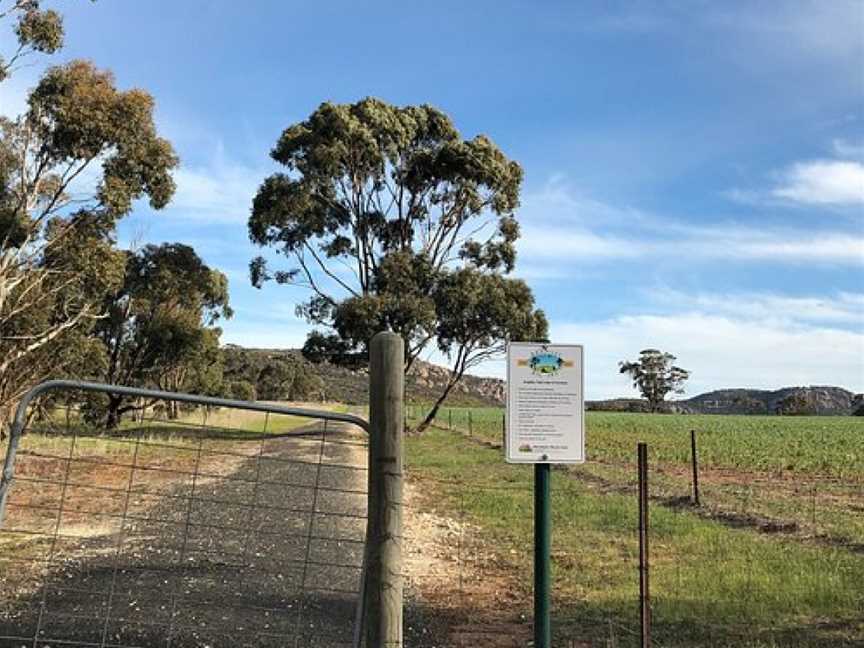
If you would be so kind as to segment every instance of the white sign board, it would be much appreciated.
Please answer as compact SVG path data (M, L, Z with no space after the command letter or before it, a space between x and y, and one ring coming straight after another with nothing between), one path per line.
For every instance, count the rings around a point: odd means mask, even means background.
M505 443L506 461L510 463L583 463L585 459L584 437L584 354L582 345L559 345L535 343L511 342L508 346L506 438Z

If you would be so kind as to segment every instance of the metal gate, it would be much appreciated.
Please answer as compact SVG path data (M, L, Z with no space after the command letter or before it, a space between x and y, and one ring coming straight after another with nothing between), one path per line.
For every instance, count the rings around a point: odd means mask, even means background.
M41 648L60 646L110 648L335 647L359 645L367 524L367 421L352 414L72 381L50 381L31 390L18 406L0 481L0 646ZM110 396L134 399L135 417L109 432L87 423L87 400ZM303 426L298 418L318 420Z

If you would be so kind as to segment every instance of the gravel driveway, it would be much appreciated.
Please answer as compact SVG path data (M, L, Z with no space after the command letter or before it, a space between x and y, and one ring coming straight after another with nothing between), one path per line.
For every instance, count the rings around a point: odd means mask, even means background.
M365 530L366 500L366 438L362 431L342 423L317 424L256 444L256 451L214 462L220 445L202 445L201 454L212 464L225 468L179 477L167 488L153 490L133 479L122 531L60 542L54 549L55 559L44 586L11 604L4 596L0 624L0 646L42 648L62 646L196 648L339 647L351 645Z

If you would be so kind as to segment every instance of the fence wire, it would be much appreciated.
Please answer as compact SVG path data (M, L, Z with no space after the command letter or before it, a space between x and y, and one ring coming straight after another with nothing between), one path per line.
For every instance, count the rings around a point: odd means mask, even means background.
M344 423L321 421L312 423L284 415L186 406L171 420L154 407L110 432L88 423L75 405L43 407L22 438L12 488L0 533L0 646L43 648L51 646L204 648L241 647L352 647L363 559L366 522L367 444L365 433Z
M739 470L705 469L700 484L701 506L694 505L690 465L652 455L649 448L652 646L864 647L864 475L849 474L848 478L793 474L777 475ZM531 643L533 489L521 466L503 466L503 459L487 460L485 452L500 451L504 419L478 416L467 409L440 410L434 427L453 433L450 461L465 463L454 480L436 476L448 471L446 464L423 455L421 464L407 468L414 498L406 502L416 529L408 529L407 545L423 555L408 563L407 580L420 605L425 631L439 633L410 645L420 648L523 647ZM636 445L634 440L631 460L597 461L552 470L553 645L567 648L640 646ZM407 406L406 422L416 425L426 413L423 408ZM439 434L428 446L433 450L446 443ZM438 543L424 543L423 536L437 536ZM689 448L689 433L679 440ZM437 554L422 548L437 544Z

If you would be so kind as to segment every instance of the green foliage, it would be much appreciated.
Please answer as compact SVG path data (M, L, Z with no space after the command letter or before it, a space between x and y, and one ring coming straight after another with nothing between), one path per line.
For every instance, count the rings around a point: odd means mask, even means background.
M173 195L175 184L169 172L179 163L170 143L157 135L153 118L154 101L149 94L139 89L117 91L112 73L97 70L90 62L74 61L66 65L50 68L30 95L26 127L37 135L42 147L42 153L50 163L59 164L67 160L102 160L102 172L96 196L100 207L110 218L127 214L135 200L147 194L153 209L162 209Z
M114 228L116 221L130 210L134 200L147 197L154 208L162 208L175 191L171 173L178 162L169 143L155 133L152 98L141 90L118 90L110 73L98 70L89 62L76 61L49 69L30 95L28 113L14 120L0 118L0 332L0 427L8 414L8 407L30 386L50 376L83 376L104 363L93 356L94 345L85 339L100 316L105 293L116 291L123 282L125 257L115 249ZM35 24L30 24L28 38L41 38ZM80 183L86 173L89 182Z
M639 361L623 361L619 363L620 373L630 375L633 380L633 386L639 389L642 394L648 401L651 412L656 412L668 393L684 393L683 384L689 378L690 372L674 365L675 356L655 349L646 349L641 351Z
M64 38L63 20L59 13L51 9L43 9L41 0L12 0L12 5L6 8L0 2L0 21L6 18L14 19L13 31L18 45L7 59L0 55L0 82L6 79L18 63L33 53L53 54L63 47Z
M21 47L29 47L38 52L50 54L54 53L62 47L64 38L62 18L55 10L38 10L38 2L31 2L29 7L20 15L14 31Z
M220 317L230 317L232 313L228 303L227 281L222 274L208 267L189 246L179 244L147 245L137 253L127 253L125 277L121 286L107 297L104 308L108 316L97 323L95 332L104 345L108 361L103 381L112 384L137 385L154 384L171 391L190 390L213 395L220 394L223 373L221 353L218 345L219 329L210 328ZM107 407L106 420L109 427L117 426L121 414L137 407L120 397L111 396Z
M246 380L237 380L226 383L224 391L224 395L229 398L247 401L253 401L257 399L257 392L254 384Z
M266 364L262 369L258 375L256 385L256 391L260 400L282 400L287 399L294 376L294 369L293 365L282 359L274 359Z
M305 362L295 354L252 350L229 345L224 350L226 380L231 384L239 382L252 386L257 398L263 400L323 400L327 397L324 380L315 372L312 364Z
M271 271L261 256L250 263L251 280L256 287L269 280L308 288L312 294L297 310L311 322L333 330L338 339L316 331L305 348L309 358L353 361L364 356L370 338L381 329L399 332L406 341L406 369L433 342L451 359L453 382L445 387L442 400L469 367L500 351L507 339L545 339L547 326L544 315L536 310L531 292L523 282L503 277L514 268L519 227L514 213L518 206L523 170L484 135L465 141L445 114L429 105L397 107L372 97L352 104L323 103L307 120L287 127L270 155L285 169L265 179L254 200L248 229L252 242L272 248L293 262L287 270Z
M368 360L364 354L353 351L351 344L335 334L326 334L314 329L308 336L301 351L304 358L315 365L324 362L328 362L345 367L351 366L356 367L364 365Z
M290 400L301 401L324 400L324 383L321 377L314 373L298 366L295 370L290 390L288 396Z

